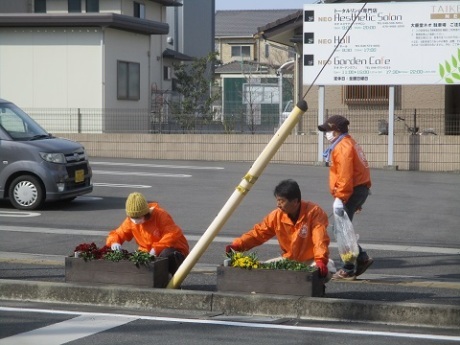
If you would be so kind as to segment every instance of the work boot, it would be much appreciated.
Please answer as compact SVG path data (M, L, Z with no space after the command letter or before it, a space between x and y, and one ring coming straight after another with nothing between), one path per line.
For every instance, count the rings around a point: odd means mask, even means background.
M361 275L372 265L374 261L372 258L368 257L366 260L362 261L357 261L356 276L360 276Z

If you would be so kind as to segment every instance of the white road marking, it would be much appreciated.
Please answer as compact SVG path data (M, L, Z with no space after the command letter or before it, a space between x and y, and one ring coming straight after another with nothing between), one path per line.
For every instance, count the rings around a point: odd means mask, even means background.
M108 231L87 230L77 229L40 228L38 227L21 227L0 225L0 231L21 232L25 232L49 234L76 235L101 236L106 238ZM431 253L453 255L460 254L460 248L429 247L417 246L389 245L386 245L361 243L364 248L369 249L387 251ZM233 241L234 236L217 236L212 242L225 243ZM185 235L189 241L197 241L202 237L198 235ZM266 242L267 244L278 245L278 241L273 239ZM336 248L337 246L336 242L331 242L329 246L331 248Z
M142 176L163 177L168 177L183 178L187 178L192 176L193 175L183 174L178 174L156 173L139 172L123 171L111 171L97 170L93 170L93 175L95 174L116 175L121 175L138 176Z
M104 198L100 197L81 196L77 197L74 201L74 202L77 201L92 201L101 200Z
M147 185L137 185L123 184L119 184L101 183L93 183L93 186L101 187L105 187L124 188L137 188L139 189L150 188L153 186Z
M8 337L0 339L0 345L17 345L21 344L46 345L60 345L92 335L112 328L117 327L138 319L137 317L123 316L115 316L108 314L100 314L98 315L86 313L73 313L70 315L79 315L75 318L37 329ZM12 310L12 311L29 312L32 310L19 310ZM50 313L46 310L41 312Z
M430 339L438 341L460 341L460 336L451 336L401 332L377 331L368 331L349 329L330 328L328 327L295 326L278 324L273 324L242 322L223 321L217 320L191 319L168 317L161 317L138 315L111 314L103 313L94 313L74 311L62 311L43 309L15 308L4 307L0 307L1 311L38 313L45 313L61 315L70 315L87 316L90 321L92 317L95 323L100 318L107 318L109 323L112 319L117 320L121 318L122 325L137 319L155 321L180 323L201 324L225 326L251 328L288 330L295 331L312 332L359 335L419 339ZM0 345L18 344L18 342L13 342L3 343L1 338ZM46 345L59 345L63 343L51 342L46 342ZM30 344L40 345L35 341Z
M156 168L160 168L181 169L204 170L222 170L225 168L221 167L199 166L192 166L170 165L149 164L135 163L129 163L107 162L95 162L91 161L90 164L93 165L97 165L118 166L141 167Z
M36 217L41 215L41 213L37 212L16 211L15 211L0 211L0 217L15 217L19 218Z

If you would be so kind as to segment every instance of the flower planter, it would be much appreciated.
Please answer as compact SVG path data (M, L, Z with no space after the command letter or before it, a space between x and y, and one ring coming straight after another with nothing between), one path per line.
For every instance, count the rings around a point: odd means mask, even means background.
M163 288L167 285L169 277L168 268L168 258L158 258L146 265L140 265L138 268L132 261L124 261L114 262L106 260L94 260L86 261L81 258L65 257L65 281L79 283L106 284L127 285L141 287Z
M308 272L304 271L282 270L252 269L251 270L233 267L219 266L217 269L217 290L223 292L263 293L285 295L292 295L314 297L323 297L323 283L319 277L318 271Z

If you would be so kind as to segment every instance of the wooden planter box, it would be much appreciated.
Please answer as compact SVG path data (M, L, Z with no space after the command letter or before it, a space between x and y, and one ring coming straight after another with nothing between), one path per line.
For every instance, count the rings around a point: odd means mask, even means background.
M65 257L65 281L69 282L99 284L105 284L128 285L142 287L165 288L169 280L168 263L168 258L158 258L147 265L140 265L138 268L132 261L124 261L114 262L106 260L97 260L85 261L81 258Z
M324 292L323 287L323 283L320 278L317 271L312 272L281 270L270 270L256 269L250 270L233 267L219 266L217 269L217 291L230 292L261 293L285 295L293 295L315 297L322 297Z

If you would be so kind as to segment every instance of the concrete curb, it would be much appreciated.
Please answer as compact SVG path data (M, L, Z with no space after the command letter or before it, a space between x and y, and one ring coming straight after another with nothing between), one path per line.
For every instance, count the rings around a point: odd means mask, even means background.
M92 286L67 283L9 280L0 280L0 299L22 301L57 303L125 308L152 309L175 311L199 312L205 314L217 314L248 316L266 316L282 318L313 319L372 322L391 324L446 328L457 328L460 323L460 306L440 305L349 300L262 294L241 294L183 290L157 289L150 289L116 286Z

